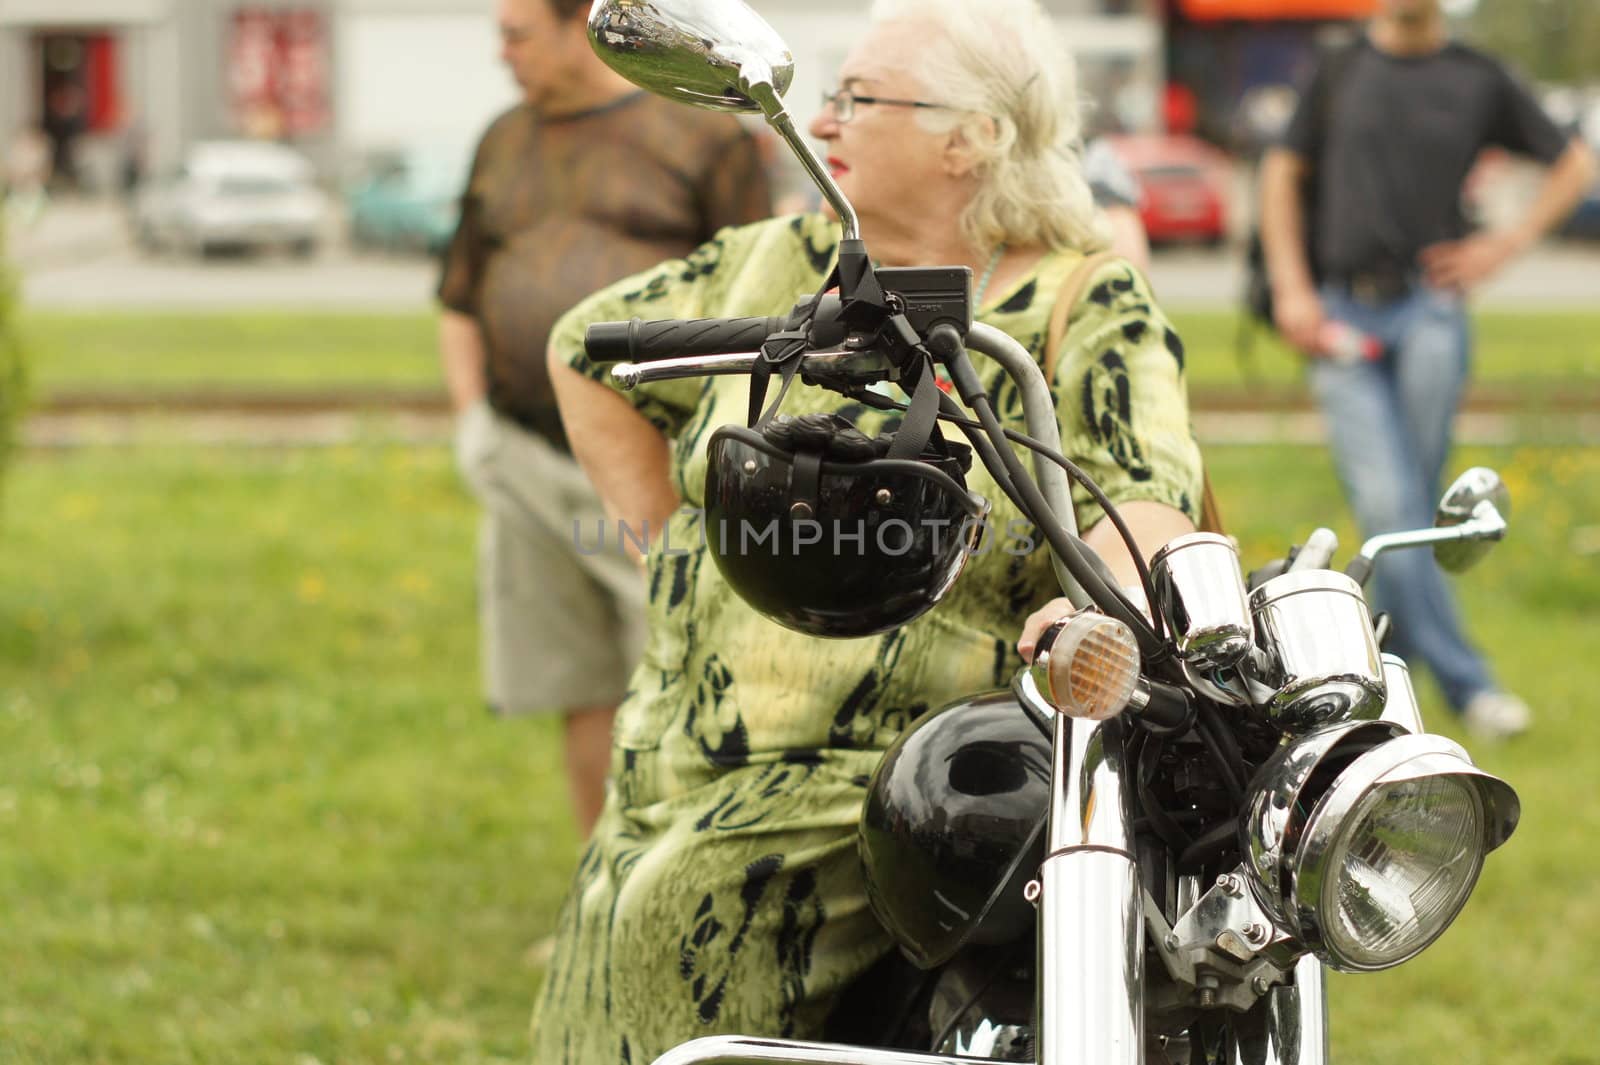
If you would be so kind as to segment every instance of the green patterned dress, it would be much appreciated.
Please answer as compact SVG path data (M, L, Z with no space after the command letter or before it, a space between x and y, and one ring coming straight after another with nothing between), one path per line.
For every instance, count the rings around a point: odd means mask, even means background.
M647 560L650 638L617 717L606 805L561 913L551 967L535 1013L532 1050L539 1065L643 1063L687 1039L720 1033L816 1039L838 992L892 947L864 900L853 835L866 784L882 751L920 714L958 696L1005 685L1020 662L1013 645L1026 615L1057 593L1043 545L1024 555L1019 535L975 556L942 604L907 626L876 637L838 641L803 637L757 615L729 590L700 541L694 514L678 512ZM1188 421L1181 343L1135 269L1113 262L1096 272L1071 320L1053 386L1066 453L1086 468L1114 502L1153 499L1198 517L1201 463ZM833 260L837 227L809 214L726 230L694 253L614 285L577 306L558 326L552 341L574 366L602 381L610 378L582 356L583 328L602 320L785 314L798 296L815 291ZM673 442L672 474L686 509L701 507L708 437L718 425L747 419L748 383L742 376L674 381L625 395ZM1052 302L1080 256L1056 252L979 310L978 319L1008 332L1040 357ZM874 434L883 415L797 382L784 411L841 410ZM1022 429L1019 393L990 359L972 356L1004 421ZM1019 514L977 463L967 483L993 503L992 530L1027 530ZM1092 527L1101 513L1079 495L1079 527Z

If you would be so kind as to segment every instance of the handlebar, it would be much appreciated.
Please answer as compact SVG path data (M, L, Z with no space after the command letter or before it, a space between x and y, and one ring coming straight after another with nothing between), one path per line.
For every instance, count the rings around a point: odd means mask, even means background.
M689 320L678 319L646 321L636 317L626 322L603 322L590 325L585 331L584 346L590 360L599 363L628 362L648 362L694 355L740 354L759 351L769 335L784 329L785 319L777 317L712 318Z

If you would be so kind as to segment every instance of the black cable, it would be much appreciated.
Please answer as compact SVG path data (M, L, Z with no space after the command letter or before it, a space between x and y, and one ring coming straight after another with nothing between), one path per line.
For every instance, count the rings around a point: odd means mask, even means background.
M1220 743L1212 730L1215 725L1214 718L1210 716L1202 705L1201 711L1197 714L1194 732L1206 749L1221 778L1230 800L1237 809L1243 805L1243 786L1236 773L1234 768L1225 755Z
M1112 523L1134 562L1147 603L1151 605L1151 620L1158 632L1165 636L1164 622L1154 611L1155 598L1152 578L1139 546L1121 515L1100 487L1087 473L1066 457L1031 436L1009 429L1004 429L1005 437L1041 455L1062 468L1065 472L1087 490ZM940 415L944 419L962 426L971 420L962 417Z
M1036 523L1072 576L1106 614L1126 624L1134 634L1145 661L1159 661L1167 656L1165 643L1142 613L1131 605L1112 581L1107 579L1088 561L1094 554L1079 540L1065 531L1039 489L1028 476L1016 454L1009 447L996 449L1015 483L1036 517L1049 516L1050 520ZM978 393L964 398L992 439L1005 439L1005 432L986 394Z
M1241 784L1249 783L1250 769L1233 731L1215 708L1211 706L1206 708L1212 717L1213 731L1230 763L1233 767Z
M941 410L938 418L958 425L990 475L997 485L1030 522L1034 520L1027 507L1017 490L993 442L978 423L962 415L954 399L941 391L939 399ZM895 408L904 410L906 405L894 403Z
M1110 520L1133 560L1146 601L1151 607L1150 623L1159 640L1167 637L1163 621L1156 613L1153 580L1136 540L1119 512L1097 483L1079 466L1063 455L1027 434L1002 428L1004 437L1041 455L1060 467L1089 493ZM1032 523L1043 528L1017 490L984 425L964 415L951 397L941 394L939 419L961 428L991 476L1006 495ZM888 399L871 405L879 409L905 411L907 405ZM1118 593L1128 610L1136 610L1122 595ZM1075 543L1082 544L1081 539L1074 537Z
M1159 754L1165 745L1160 739L1145 733L1146 739L1139 749L1134 760L1134 775L1136 783L1136 793L1142 809L1152 828L1172 853L1181 853L1191 845L1192 839L1160 803L1151 789L1154 776L1154 769L1159 763ZM1155 760L1151 761L1152 747L1156 756Z
M1188 848L1179 853L1176 866L1180 869L1191 869L1204 864L1205 860L1222 853L1227 845L1237 839L1238 827L1236 820L1227 820L1202 833Z

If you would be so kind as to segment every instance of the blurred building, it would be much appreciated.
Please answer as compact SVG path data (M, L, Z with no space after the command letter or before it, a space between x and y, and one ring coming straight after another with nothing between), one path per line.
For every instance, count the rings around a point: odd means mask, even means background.
M70 139L84 187L114 188L129 168L157 174L173 168L186 145L205 138L249 137L283 140L307 152L329 178L346 173L367 151L411 145L465 145L515 94L499 62L493 0L0 0L0 149L25 125L42 124L56 137ZM1044 0L1079 58L1094 129L1150 130L1161 126L1165 59L1160 0ZM753 5L787 38L797 57L797 79L791 95L798 115L808 116L822 91L830 86L863 16L859 0L755 0Z
M498 46L490 0L0 0L0 147L25 125L40 125L54 138L71 137L83 186L101 191L116 186L129 166L157 173L173 168L186 145L204 139L242 137L282 140L307 152L331 178L368 148L427 142L459 143L515 98L511 86L496 60Z

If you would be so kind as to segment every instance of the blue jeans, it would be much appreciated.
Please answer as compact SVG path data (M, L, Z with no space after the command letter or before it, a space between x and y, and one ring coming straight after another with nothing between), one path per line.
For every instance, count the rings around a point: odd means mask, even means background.
M1323 357L1310 362L1310 383L1327 422L1337 469L1363 536L1431 526L1451 439L1451 426L1469 369L1471 339L1466 310L1460 296L1422 287L1394 302L1371 306L1353 299L1345 289L1329 285L1320 292L1327 314L1381 340L1385 352L1377 361L1342 364ZM1374 608L1389 611L1393 624L1391 648L1411 662L1424 661L1436 678L1451 708L1458 713L1472 697L1494 687L1486 662L1465 636L1447 581L1428 550L1413 548L1386 553L1376 564L1372 587Z

